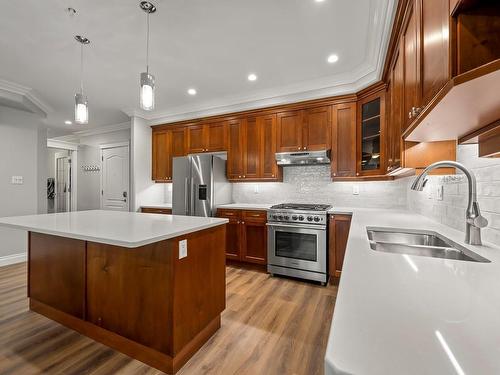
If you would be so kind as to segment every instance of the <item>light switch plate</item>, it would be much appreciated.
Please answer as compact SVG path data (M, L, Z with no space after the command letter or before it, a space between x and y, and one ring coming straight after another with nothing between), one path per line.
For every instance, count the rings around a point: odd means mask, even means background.
M179 259L181 259L187 257L187 240L183 240L179 241Z
M11 184L23 184L23 176L12 176L11 179Z
M352 192L353 195L359 195L359 185L353 185Z

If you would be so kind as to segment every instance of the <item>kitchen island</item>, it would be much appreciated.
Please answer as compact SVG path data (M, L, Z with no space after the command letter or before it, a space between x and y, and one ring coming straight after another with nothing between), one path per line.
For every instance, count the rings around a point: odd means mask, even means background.
M28 231L28 293L30 309L102 343L167 373L176 373L220 327L220 315L225 307L225 230L227 219L148 214L97 210L6 218L0 219L0 226Z

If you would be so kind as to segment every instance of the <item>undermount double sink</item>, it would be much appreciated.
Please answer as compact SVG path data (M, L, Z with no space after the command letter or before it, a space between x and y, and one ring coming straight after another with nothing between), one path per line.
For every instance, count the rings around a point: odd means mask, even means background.
M377 251L400 254L414 255L474 262L489 263L490 261L476 253L435 232L430 231L405 229L374 227L366 227L371 249Z

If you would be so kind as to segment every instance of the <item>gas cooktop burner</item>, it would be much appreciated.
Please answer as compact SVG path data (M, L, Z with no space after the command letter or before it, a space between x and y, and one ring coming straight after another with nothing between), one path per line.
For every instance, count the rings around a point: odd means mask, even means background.
M319 211L326 211L332 207L331 205L319 204L307 204L287 203L282 203L284 204L280 204L272 206L271 209L288 210Z

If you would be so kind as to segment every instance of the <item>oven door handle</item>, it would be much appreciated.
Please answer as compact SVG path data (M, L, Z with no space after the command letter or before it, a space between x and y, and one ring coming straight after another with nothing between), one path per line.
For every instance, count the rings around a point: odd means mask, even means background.
M278 228L283 227L283 228L304 229L324 230L328 229L327 228L325 224L325 226L321 225L305 225L301 224L299 225L276 223L266 223L267 226Z

